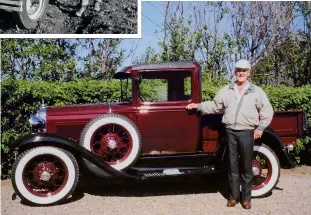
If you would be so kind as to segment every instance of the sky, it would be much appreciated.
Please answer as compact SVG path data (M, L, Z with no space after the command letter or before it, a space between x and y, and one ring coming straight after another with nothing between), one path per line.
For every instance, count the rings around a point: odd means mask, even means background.
M164 6L165 2L157 1L142 1L142 39L126 39L122 41L120 48L126 50L125 57L128 53L128 51L133 49L133 47L137 47L134 55L124 61L120 68L131 65L134 60L138 57L142 56L147 48L149 46L155 49L156 52L160 50L158 44L158 42L162 40L164 35L162 31L164 24ZM204 2L185 2L184 13L184 17L189 16L188 7L191 4L201 4ZM224 19L219 27L220 35L227 30L227 20Z
M120 48L127 50L130 50L137 46L135 53L131 58L127 58L121 66L122 67L126 66L131 65L135 58L140 56L144 53L148 46L154 47L157 52L158 48L158 43L159 39L163 38L163 33L161 32L164 20L163 11L163 2L142 2L142 39L127 39L122 41ZM158 31L157 35L154 31ZM129 54L127 51L125 55Z

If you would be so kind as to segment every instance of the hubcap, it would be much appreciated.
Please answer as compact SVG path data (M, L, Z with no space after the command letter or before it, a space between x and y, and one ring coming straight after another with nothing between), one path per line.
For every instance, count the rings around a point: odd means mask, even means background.
M51 174L47 171L43 171L45 172L42 172L40 176L40 180L45 181L49 181L51 177Z
M253 176L260 176L262 172L262 168L260 162L256 160L253 160L253 165L252 170L253 172Z
M117 142L114 140L109 140L108 143L108 147L111 149L115 149L117 146Z
M254 176L258 176L259 174L259 168L255 167L253 167L253 174Z
M35 19L33 20L40 18L42 12L43 4L43 0L26 0L26 5L27 13L31 19Z

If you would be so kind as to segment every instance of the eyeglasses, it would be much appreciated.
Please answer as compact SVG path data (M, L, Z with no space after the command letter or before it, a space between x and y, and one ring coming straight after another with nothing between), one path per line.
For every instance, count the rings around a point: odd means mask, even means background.
M249 72L249 69L236 68L235 72L237 73L240 72Z

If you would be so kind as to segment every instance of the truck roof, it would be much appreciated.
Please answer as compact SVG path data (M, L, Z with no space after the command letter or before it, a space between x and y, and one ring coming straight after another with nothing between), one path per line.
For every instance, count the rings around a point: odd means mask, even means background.
M147 70L166 69L176 69L193 68L195 62L191 61L175 61L173 62L164 62L160 63L144 64L134 65L122 68L121 70L116 73L125 73L131 70Z

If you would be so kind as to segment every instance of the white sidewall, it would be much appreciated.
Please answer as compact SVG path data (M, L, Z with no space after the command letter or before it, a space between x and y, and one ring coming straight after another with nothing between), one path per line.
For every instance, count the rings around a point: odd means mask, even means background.
M26 12L30 19L34 20L34 21L38 20L43 12L43 10L45 2L44 1L46 0L39 0L39 2L37 10L34 14L29 14L29 10L31 9L31 0L26 0L26 10L27 10Z
M110 166L118 170L121 170L131 165L138 155L140 142L139 137L136 131L132 125L128 122L127 121L117 117L112 116L110 117L106 117L98 120L91 125L87 131L85 135L82 143L84 147L90 151L91 151L90 144L93 133L100 127L106 124L117 124L122 126L128 131L131 136L133 145L132 150L127 158L123 161L119 163Z
M72 161L68 155L62 151L56 148L52 147L37 147L32 150L23 157L18 164L16 169L15 176L15 180L16 186L19 191L24 198L31 202L38 204L50 204L58 201L65 197L71 190L74 184L76 177L76 172L75 167ZM25 167L32 158L39 155L44 155L42 154L47 154L54 155L58 157L67 165L68 173L68 179L66 184L60 192L55 195L48 197L39 197L34 195L30 192L27 189L24 185L23 180L22 174Z
M277 182L279 174L279 166L276 158L274 154L268 149L264 147L260 146L254 146L254 151L257 151L262 153L263 154L270 160L272 168L272 175L270 180L269 183L262 188L258 190L252 190L252 197L256 197L264 195L271 191L271 190Z

